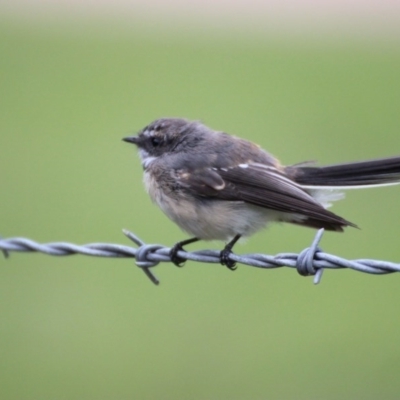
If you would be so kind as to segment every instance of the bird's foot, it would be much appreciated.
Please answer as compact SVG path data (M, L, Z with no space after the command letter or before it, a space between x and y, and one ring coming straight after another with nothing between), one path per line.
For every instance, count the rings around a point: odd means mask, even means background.
M232 260L228 257L232 254L232 249L236 242L240 239L241 235L238 234L230 241L220 253L220 263L225 266L229 269L233 271L236 270L236 262Z
M171 261L175 266L179 267L183 267L186 260L181 257L179 257L177 253L184 250L180 241L172 247L169 254L171 259Z
M184 251L183 246L192 243L199 241L200 239L196 238L192 238L177 243L172 247L169 253L171 261L175 266L179 267L183 267L184 263L185 263L186 259L183 258L178 256L178 252L180 251Z
M227 245L220 253L220 263L225 266L232 271L236 270L237 269L236 262L232 260L229 257L231 253L232 255L232 251Z

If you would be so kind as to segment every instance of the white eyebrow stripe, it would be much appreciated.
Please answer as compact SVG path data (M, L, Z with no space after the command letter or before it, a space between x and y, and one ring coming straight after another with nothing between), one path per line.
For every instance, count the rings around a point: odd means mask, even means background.
M150 130L147 129L141 133L146 137L150 137L154 135L154 130Z

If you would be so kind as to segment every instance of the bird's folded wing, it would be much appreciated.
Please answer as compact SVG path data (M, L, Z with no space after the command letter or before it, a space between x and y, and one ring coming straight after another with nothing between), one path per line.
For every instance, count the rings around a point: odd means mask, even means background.
M265 208L287 213L299 215L329 224L337 224L341 226L354 225L344 219L327 210L298 185L274 167L253 163L255 164L245 164L224 168L208 168L183 173L177 176L181 183L192 195L202 197L212 197L216 199L231 201L241 201Z

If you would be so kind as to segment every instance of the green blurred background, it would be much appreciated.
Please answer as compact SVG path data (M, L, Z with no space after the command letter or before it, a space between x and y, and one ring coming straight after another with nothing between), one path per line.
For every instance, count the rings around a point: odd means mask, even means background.
M157 26L122 29L118 26L81 21L69 24L31 23L26 19L4 18L0 20L0 180L1 187L0 232L3 237L25 236L44 243L52 241L129 243L120 230L129 228L147 242L171 245L186 237L150 201L143 189L140 163L133 148L120 140L160 116L178 116L201 120L211 127L253 140L288 164L308 160L330 163L400 154L400 49L392 40L308 39L258 34L203 32ZM398 399L400 390L400 312L400 276L392 275L376 277L349 271L326 271L321 284L313 287L312 278L302 278L292 269L265 271L241 265L234 274L221 266L187 262L183 269L164 263L154 270L162 284L155 288L131 260L100 259L78 256L57 258L43 255L13 253L9 259L0 261L0 399ZM345 234L326 233L321 244L325 251L348 258L371 258L399 261L399 186L347 193L347 201L337 203L333 210L362 227L347 230ZM239 253L298 251L311 244L315 231L290 226L274 226L235 249ZM221 248L221 243L202 243L191 248Z

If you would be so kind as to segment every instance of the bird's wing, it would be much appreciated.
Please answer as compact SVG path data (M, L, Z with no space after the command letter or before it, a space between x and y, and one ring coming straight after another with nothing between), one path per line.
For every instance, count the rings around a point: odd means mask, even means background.
M249 163L223 168L207 168L191 171L181 172L178 176L181 185L194 196L207 197L230 201L243 201L247 203L285 213L301 215L312 222L308 225L325 227L329 229L340 230L343 226L354 225L348 221L327 210L297 184L276 168L256 163Z

